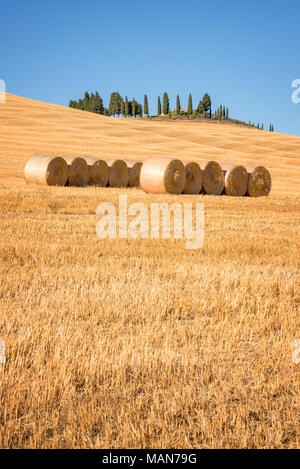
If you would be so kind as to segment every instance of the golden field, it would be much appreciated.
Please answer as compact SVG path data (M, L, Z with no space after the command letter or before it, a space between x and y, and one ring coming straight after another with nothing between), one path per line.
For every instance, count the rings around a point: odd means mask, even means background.
M110 118L9 95L6 104L0 104L0 197L1 231L0 336L7 346L7 363L0 366L0 447L6 448L299 448L299 366L292 362L291 342L300 337L299 319L300 303L300 138L243 127L218 123L176 122ZM47 187L26 185L23 176L25 162L35 152L142 159L154 155L266 165L274 178L270 197L254 199L206 196L149 195L134 189ZM205 243L201 250L185 250L185 240L99 240L96 235L96 206L103 201L117 202L118 195L126 192L130 202L205 202Z

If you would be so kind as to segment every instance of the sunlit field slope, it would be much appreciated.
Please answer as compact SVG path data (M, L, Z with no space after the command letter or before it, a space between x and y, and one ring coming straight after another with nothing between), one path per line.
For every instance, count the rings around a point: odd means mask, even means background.
M290 448L299 447L299 366L292 359L291 342L300 338L299 318L300 308L300 138L218 123L164 122L104 117L8 95L8 102L0 105L0 336L6 344L7 364L0 364L0 447L21 448ZM23 176L24 163L35 152L132 158L143 159L152 155L164 155L190 159L216 159L220 161L266 164L273 177L273 188L268 198L150 195L134 189L47 187L26 185ZM205 239L203 249L185 250L185 240L113 239L99 240L96 235L97 205L106 200L117 204L119 194L128 194L128 202L203 202L205 209Z
M14 175L23 176L23 167L26 161L33 153L40 152L77 155L89 154L96 157L127 157L143 160L150 156L170 156L182 159L208 160L212 159L229 163L260 164L266 165L272 174L274 192L300 192L299 182L300 166L300 138L246 127L213 122L206 124L184 121L175 122L161 121L152 121L137 119L111 118L60 106L40 102L7 94L7 104L0 106L0 152L1 162L0 175L10 176Z

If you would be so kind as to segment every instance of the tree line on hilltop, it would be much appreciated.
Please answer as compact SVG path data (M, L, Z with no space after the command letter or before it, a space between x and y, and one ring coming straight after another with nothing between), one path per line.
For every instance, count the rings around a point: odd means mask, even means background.
M134 98L130 101L126 95L125 99L117 92L112 92L110 96L110 100L108 108L104 107L103 100L97 91L90 94L86 90L83 99L69 101L69 107L104 115L111 116L138 117L149 116L149 111L148 98L145 93L143 106ZM240 120L229 118L229 109L222 104L212 113L212 103L209 94L205 93L199 103L196 109L193 108L193 103L192 94L190 93L188 99L187 109L182 109L179 94L176 98L176 109L170 110L169 98L167 92L164 92L162 103L159 95L157 101L157 116L167 116L171 119L180 116L185 116L188 118L191 116L228 121L236 123L248 124ZM249 126L255 127L260 129L264 129L263 124L254 124L249 121ZM274 132L274 126L270 124L269 130Z

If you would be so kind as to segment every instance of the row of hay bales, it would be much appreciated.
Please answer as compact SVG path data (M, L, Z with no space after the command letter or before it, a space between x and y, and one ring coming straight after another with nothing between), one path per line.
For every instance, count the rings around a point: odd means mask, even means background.
M111 186L112 187L139 187L140 171L142 166L141 162L130 160L99 159L89 156L76 157L64 156L54 156L41 154L37 154L28 160L25 167L25 178L28 183L62 186L72 186L83 187L89 185L101 187Z
M146 192L156 194L160 193L181 194L204 194L239 196L247 195L253 197L268 195L271 189L271 175L264 166L253 167L224 164L213 161L198 163L194 161L182 162L181 160L159 157L152 157L143 162L128 160L98 159L90 156L76 157L61 157L46 155L34 155L27 163L25 167L25 178L28 183L65 186L65 185L82 187L88 185L103 187L140 187Z
M262 196L266 196L270 193L271 187L271 176L268 170L262 166L253 167L240 165L225 164L212 161L200 163L194 162L184 162L177 160L168 158L152 157L145 161L142 166L140 177L140 186L144 191L149 193L196 194L202 193L217 195L225 194L231 196L242 196L247 195L253 197Z

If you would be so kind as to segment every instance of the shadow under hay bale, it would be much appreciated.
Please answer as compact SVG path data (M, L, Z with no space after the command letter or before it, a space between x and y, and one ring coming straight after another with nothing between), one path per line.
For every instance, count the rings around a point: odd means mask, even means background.
M68 166L64 159L60 157L42 154L36 154L31 157L27 162L25 166L24 173L26 182L31 183L47 185L52 186L63 186L66 184L68 176Z
M161 157L151 157L143 163L140 175L140 186L145 192L152 193L160 193L181 194L183 191L186 184L186 173L184 165L181 160Z
M229 196L243 196L246 194L248 183L248 175L247 171L245 167L241 165L225 164L222 163L221 165L224 172L225 180L225 186L224 193Z
M183 191L184 194L198 194L202 191L203 183L203 176L202 171L199 164L198 163L189 161L190 162L184 162L186 173L187 180Z
M63 157L68 165L69 169L68 177L67 181L67 185L72 186L83 187L87 185L89 181L89 170L88 165L84 158L80 157L63 156Z
M251 197L267 196L271 192L272 181L271 176L269 172L265 167L261 166L246 166L248 174L248 181L247 194Z
M120 159L116 160L110 159L105 159L105 160L109 167L109 186L112 187L126 187L128 184L129 177L129 173L127 165L125 161Z
M204 162L200 165L203 172L203 187L204 193L214 195L220 195L223 193L225 185L225 180L224 173L220 164L215 161L210 161L208 162Z

